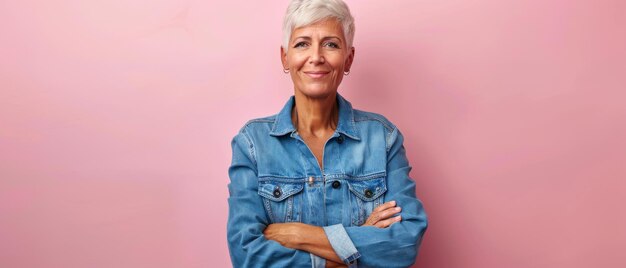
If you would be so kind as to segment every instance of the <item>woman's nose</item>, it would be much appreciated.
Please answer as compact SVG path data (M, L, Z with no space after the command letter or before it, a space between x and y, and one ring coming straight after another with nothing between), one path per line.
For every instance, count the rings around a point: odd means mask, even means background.
M311 49L311 54L309 58L309 63L313 64L324 63L325 60L321 50L319 47L314 47L316 48Z

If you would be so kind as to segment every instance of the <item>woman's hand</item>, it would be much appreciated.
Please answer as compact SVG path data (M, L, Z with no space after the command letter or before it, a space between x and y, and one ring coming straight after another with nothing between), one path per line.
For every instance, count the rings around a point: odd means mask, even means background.
M370 215L366 221L362 226L374 226L380 228L386 228L395 223L401 221L401 217L400 215L393 217L392 216L396 214L401 212L401 207L397 206L395 201L390 201L375 208Z
M328 268L341 268L346 267L348 266L342 263L339 263L328 260L326 260L326 264L325 267Z
M341 264L342 260L338 257L328 239L322 227L294 222L288 223L274 223L267 226L263 232L266 239L275 241L285 247L309 252L320 257L338 264ZM338 266L329 266L333 268Z
M266 238L270 240L273 240L279 243L283 246L289 248L296 248L296 244L300 241L299 237L300 233L298 230L305 226L297 226L301 223L274 223L267 226L263 232Z

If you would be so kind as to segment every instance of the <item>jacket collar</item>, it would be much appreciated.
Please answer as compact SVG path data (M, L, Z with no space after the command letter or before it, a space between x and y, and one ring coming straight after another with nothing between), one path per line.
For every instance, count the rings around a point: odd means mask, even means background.
M337 94L337 100L339 112L338 124L335 132L342 134L355 140L360 140L358 132L355 125L353 108L351 104L339 94ZM276 136L281 136L295 132L295 128L293 125L291 118L291 112L296 99L292 95L290 98L282 109L277 115L272 129L269 135Z

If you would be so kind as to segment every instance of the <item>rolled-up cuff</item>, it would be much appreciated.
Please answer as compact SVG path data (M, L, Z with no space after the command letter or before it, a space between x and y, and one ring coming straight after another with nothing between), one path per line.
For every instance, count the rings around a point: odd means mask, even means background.
M323 227L324 230L329 241L335 252L342 261L350 267L356 267L357 261L356 261L361 255L356 249L353 243L342 224L337 224L335 225L327 226Z
M326 260L325 259L313 254L310 254L312 263L312 268L325 268L326 264Z

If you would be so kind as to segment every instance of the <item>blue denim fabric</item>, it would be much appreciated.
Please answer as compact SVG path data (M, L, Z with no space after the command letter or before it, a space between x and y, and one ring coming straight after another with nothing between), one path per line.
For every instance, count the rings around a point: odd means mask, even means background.
M336 253L344 262L344 263L349 264L349 267L357 267L357 260L361 255L356 249L354 245L342 224L334 224L336 225L327 226L323 227L325 233L329 239L331 245Z
M325 268L326 266L326 261L324 258L317 256L313 254L310 254L312 262L312 267L315 268Z
M403 136L395 126L381 115L357 110L341 96L337 95L339 121L335 132L325 144L323 157L324 171L320 168L315 157L295 130L291 120L291 111L294 104L293 96L277 115L249 121L232 140L232 163L229 169L229 214L227 235L232 264L237 267L324 267L325 261L319 257L303 251L287 248L263 236L263 231L270 223L299 222L323 227L334 250L343 261L353 267L407 267L414 263L423 235L427 228L427 218L421 202L415 195L415 183L409 176L410 168L403 145ZM361 226L376 206L394 199L401 208L402 221L385 228Z

